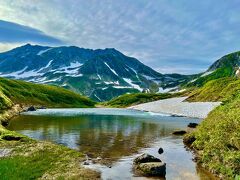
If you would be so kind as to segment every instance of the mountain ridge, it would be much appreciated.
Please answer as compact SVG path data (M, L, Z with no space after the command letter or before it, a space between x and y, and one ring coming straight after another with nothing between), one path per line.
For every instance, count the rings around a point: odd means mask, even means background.
M167 88L177 88L180 83L185 82L191 78L190 76L172 74L165 75L160 73L145 65L135 58L127 56L113 48L99 49L94 50L90 49L81 48L74 46L67 46L53 47L27 44L25 45L0 54L0 76L16 79L20 79L36 83L57 85L87 96L98 101L105 101L126 93L145 92L160 92Z

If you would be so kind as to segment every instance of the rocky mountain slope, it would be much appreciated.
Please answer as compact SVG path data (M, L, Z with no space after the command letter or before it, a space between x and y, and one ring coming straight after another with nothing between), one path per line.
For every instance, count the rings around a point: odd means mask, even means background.
M217 79L225 77L232 77L237 76L237 75L240 71L239 72L240 60L240 51L238 51L224 56L213 63L204 73L200 74L199 75L198 77L190 81L187 85L189 87L194 86L201 87L205 84L211 80Z
M180 83L187 82L192 76L187 76L175 74L164 75L155 71L134 58L126 56L120 52L114 49L94 50L81 48L72 46L68 47L47 47L27 44L21 47L16 48L8 52L0 53L0 76L5 77L24 80L37 83L57 85L74 91L80 93L98 101L105 101L122 94L134 92L161 92L166 91L166 88L176 88Z

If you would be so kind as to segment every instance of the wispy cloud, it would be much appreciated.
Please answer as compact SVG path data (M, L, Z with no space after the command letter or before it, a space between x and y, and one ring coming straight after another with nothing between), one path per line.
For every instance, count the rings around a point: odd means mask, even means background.
M50 36L60 39L68 44L91 48L98 48L113 47L130 55L135 56L148 65L160 71L168 72L194 73L206 68L210 64L219 57L225 54L233 51L240 50L240 12L239 14L240 1L236 0L228 1L222 0L200 1L178 0L180 1L164 0L140 0L136 1L128 0L121 0L117 1L113 0L77 0L60 1L54 0L50 1L46 0L37 1L27 0L22 0L14 1L10 0L0 1L0 19L11 21L41 30Z

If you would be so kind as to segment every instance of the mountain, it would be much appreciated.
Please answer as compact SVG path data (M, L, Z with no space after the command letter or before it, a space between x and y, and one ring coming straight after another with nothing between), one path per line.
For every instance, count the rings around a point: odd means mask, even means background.
M149 92L163 92L170 88L176 88L181 83L186 82L192 77L183 75L173 74L164 75L155 71L134 58L126 56L117 50L112 48L92 50L93 49L86 49L73 46L52 47L33 45L28 44L0 54L0 76L16 79L20 79L32 82L46 84L52 84L73 90L73 91L87 96L98 101L105 101L122 94L136 92L140 92L144 91Z
M236 72L238 71L240 64L240 51L238 51L224 56L213 63L205 72L200 74L194 79L190 81L187 85L189 87L194 86L201 87L208 82L212 80L221 78L226 77L232 77L236 76Z

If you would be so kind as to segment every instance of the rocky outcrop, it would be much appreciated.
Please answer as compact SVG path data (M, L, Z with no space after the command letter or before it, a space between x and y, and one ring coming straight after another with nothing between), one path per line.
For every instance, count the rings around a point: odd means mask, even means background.
M147 154L142 154L142 155L138 157L134 160L133 165L134 171L138 174L140 174L144 176L154 176L165 177L166 173L166 163L163 162L159 159L151 155Z
M34 106L30 106L27 110L28 111L36 111L37 110Z
M190 128L196 128L198 125L198 123L189 123L188 126Z
M175 132L174 130L172 134L175 135L183 135L187 133L185 130L175 130Z

